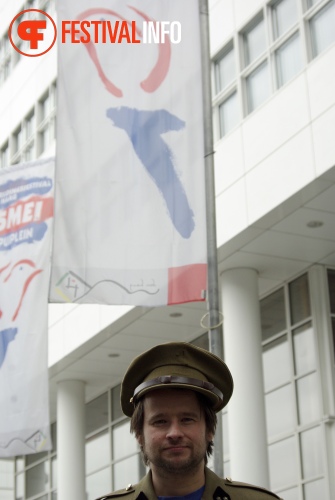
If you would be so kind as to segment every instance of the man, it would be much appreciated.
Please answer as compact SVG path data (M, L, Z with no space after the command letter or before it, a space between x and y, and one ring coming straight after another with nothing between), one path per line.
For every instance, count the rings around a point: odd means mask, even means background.
M213 442L217 420L216 413L226 406L233 392L233 381L230 371L222 360L210 352L187 343L174 342L156 346L137 357L130 365L124 377L121 388L121 405L123 413L131 418L131 430L135 435L141 449L143 460L150 468L149 473L136 486L129 485L124 489L105 496L99 500L121 497L127 500L162 500L182 498L183 500L273 500L279 496L262 488L244 483L237 483L228 478L223 480L206 467L207 461L212 452Z

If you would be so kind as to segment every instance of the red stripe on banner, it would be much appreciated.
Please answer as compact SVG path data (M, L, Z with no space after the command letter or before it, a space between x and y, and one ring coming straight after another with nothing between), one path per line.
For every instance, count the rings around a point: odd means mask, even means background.
M195 264L178 267L169 268L168 273L168 305L176 304L195 301L205 301L204 292L207 287L207 264Z

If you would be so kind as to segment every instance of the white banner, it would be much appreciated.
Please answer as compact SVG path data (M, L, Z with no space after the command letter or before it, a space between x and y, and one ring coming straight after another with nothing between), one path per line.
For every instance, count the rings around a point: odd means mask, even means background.
M0 169L0 457L7 457L33 453L51 449L49 421L48 373L48 354L47 350L48 328L47 318L53 212L54 170L54 160L43 160Z
M57 152L55 223L55 234L50 297L53 302L71 302L141 305L152 306L204 300L207 272L205 195L199 13L197 0L99 0L57 0L59 66L58 79Z

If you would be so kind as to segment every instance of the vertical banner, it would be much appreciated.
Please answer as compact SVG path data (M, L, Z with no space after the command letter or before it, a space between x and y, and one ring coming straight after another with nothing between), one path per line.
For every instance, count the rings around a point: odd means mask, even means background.
M54 160L41 160L0 170L0 457L7 457L38 452L51 449L49 422L48 374L47 344L48 332L47 316L53 212L54 170Z
M129 2L118 0L57 0L59 70L58 75L58 94L55 232L50 298L54 302L122 304L154 306L204 300L207 272L205 188L199 16L197 0L133 0Z

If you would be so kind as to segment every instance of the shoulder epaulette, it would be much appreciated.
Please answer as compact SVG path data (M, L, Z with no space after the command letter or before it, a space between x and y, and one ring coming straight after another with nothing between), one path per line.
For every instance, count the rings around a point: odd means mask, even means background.
M224 481L227 486L243 488L247 489L251 489L255 491L258 491L273 497L274 498L281 500L280 497L271 491L261 487L251 484L235 481L234 482L231 478L227 477Z
M126 488L118 490L98 498L98 499L95 500L107 500L111 498L123 497L132 493L135 491L135 487L131 484L129 484Z

